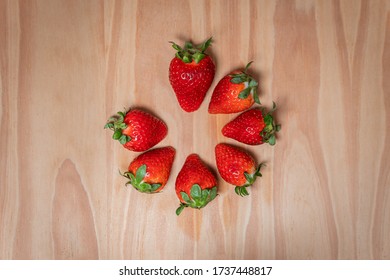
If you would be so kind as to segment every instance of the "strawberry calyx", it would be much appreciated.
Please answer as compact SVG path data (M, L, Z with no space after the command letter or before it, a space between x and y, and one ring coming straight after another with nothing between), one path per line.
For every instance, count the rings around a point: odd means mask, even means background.
M180 205L176 210L176 214L179 215L185 209L183 208L189 207L193 208L200 209L204 207L217 196L217 187L215 186L210 189L204 189L202 190L200 186L197 184L195 184L191 187L190 194L189 196L186 192L180 192L180 193L182 197L185 202L180 203Z
M247 74L247 71L250 66L253 62L254 61L250 61L246 66L243 71L228 75L231 77L230 82L234 84L238 84L245 83L245 88L239 93L238 98L241 99L246 99L251 93L253 97L253 98L256 103L261 104L260 99L259 101L258 91L257 93L258 82L251 77L251 76Z
M262 136L263 142L270 144L271 146L275 145L276 141L275 133L281 130L281 126L280 124L276 124L272 115L272 114L276 109L276 105L274 101L273 103L273 107L267 114L263 108L262 112L264 120L265 126L264 128L260 133L261 138Z
M130 180L125 184L126 186L130 184L137 190L143 193L153 193L157 191L161 186L161 184L159 183L154 183L152 184L144 182L144 180L146 173L146 165L144 164L137 169L135 176L133 173L129 172L119 173L123 176L128 179Z
M247 192L247 187L249 187L255 182L257 177L262 177L262 173L261 175L260 170L265 165L264 163L260 163L256 169L254 173L250 174L246 172L244 172L244 175L246 179L247 180L245 184L241 186L236 186L235 189L236 194L242 196L242 197L245 196L249 195L248 190Z
M103 127L106 129L110 129L114 131L112 138L115 140L117 140L123 145L130 141L131 137L127 135L123 134L123 130L128 127L126 123L124 123L124 119L127 112L117 112L117 115L115 115L109 118L105 126Z
M210 37L210 38L201 44L199 45L194 45L190 42L186 42L183 48L175 43L171 41L168 43L171 43L173 48L178 51L174 55L185 63L190 63L194 60L197 64L208 54L205 54L206 49L210 46L212 41L212 37Z

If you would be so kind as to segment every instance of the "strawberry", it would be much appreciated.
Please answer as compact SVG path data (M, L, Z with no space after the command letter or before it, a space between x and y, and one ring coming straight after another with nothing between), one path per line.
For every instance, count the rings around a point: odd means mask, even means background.
M275 123L273 118L272 113L276 108L275 102L273 104L273 109L267 113L264 109L257 108L246 111L242 113L234 119L225 125L222 129L222 134L226 137L231 138L243 143L250 145L257 145L267 143L271 145L275 145L276 141L275 133L281 129L281 125Z
M119 112L114 116L110 118L104 128L108 128L114 131L112 138L119 141L126 149L133 151L140 152L148 150L164 139L167 134L167 126L162 120L140 109L135 109L125 112Z
M211 44L212 37L200 45L196 46L189 42L186 42L184 48L179 46L173 42L170 42L175 50L177 50L176 57L171 60L169 68L169 81L175 93L180 106L185 112L192 112L197 110L203 101L207 92L210 87L215 75L215 66L210 56L204 53Z
M164 147L150 150L137 156L130 164L127 172L120 174L129 179L126 185L130 184L139 191L145 193L154 193L159 192L163 189L167 182L169 177L175 154L175 149L172 147Z
M216 163L218 171L222 178L227 182L231 184L236 185L235 191L238 195L243 196L249 195L249 194L246 188L252 185L255 181L257 177L261 177L260 169L264 164L262 163L257 166L253 158L249 154L242 150L233 146L226 144L221 143L216 145L215 149Z
M209 105L208 112L212 114L224 114L241 112L251 107L255 102L260 104L260 102L257 91L258 83L252 77L247 74L247 71L252 62L249 62L246 66L244 70L236 70L225 76L219 81L214 90Z
M176 193L181 203L179 207L177 208L176 213L178 215L183 211L185 207L190 207L199 209L204 207L217 196L217 181L215 177L206 165L202 161L197 154L192 154L187 157L185 162L176 179L175 187Z

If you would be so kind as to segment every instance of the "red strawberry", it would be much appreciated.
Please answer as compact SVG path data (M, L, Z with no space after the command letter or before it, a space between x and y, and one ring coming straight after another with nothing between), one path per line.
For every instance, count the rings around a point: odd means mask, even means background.
M222 134L226 137L231 138L243 143L250 145L257 145L267 143L271 145L275 145L276 140L275 133L281 129L281 125L276 125L273 118L272 113L276 108L276 106L274 102L273 109L267 113L264 109L254 108L256 109L251 109L241 114L231 121L224 126L222 130Z
M180 106L185 112L192 112L197 110L203 101L207 92L211 85L215 74L215 66L210 56L204 53L211 43L212 37L199 46L193 46L191 42L186 42L184 48L182 48L173 42L170 42L175 50L177 50L176 57L171 60L169 71L169 77L170 83L175 93Z
M167 134L167 126L162 120L144 111L138 109L134 109L127 112L118 112L118 115L111 117L108 121L104 128L108 128L114 131L113 138L114 140L118 140L128 150L140 152L145 151L151 148L164 139Z
M130 184L139 191L145 193L154 193L159 192L163 189L167 182L169 177L175 154L175 149L172 147L163 147L150 150L140 155L133 160L128 167L128 171L123 173L122 175L130 180L130 181L125 184Z
M252 62L251 62L246 65L245 70L238 71L234 71L222 78L216 86L213 92L209 105L208 111L212 114L224 114L241 112L251 107L255 102L260 104L260 101L257 92L258 83L252 77L247 74L247 70Z
M236 185L235 192L241 196L245 196L249 194L246 188L252 185L255 181L258 176L262 176L260 172L260 168L265 164L262 163L256 167L254 159L248 154L244 151L240 149L227 144L219 143L215 148L216 163L219 173L223 179L227 182L231 184Z
M176 193L181 203L179 207L176 211L177 216L181 213L185 207L190 207L199 209L204 207L217 196L217 181L215 177L205 164L201 160L197 154L190 154L187 158L183 166L176 179L175 187Z

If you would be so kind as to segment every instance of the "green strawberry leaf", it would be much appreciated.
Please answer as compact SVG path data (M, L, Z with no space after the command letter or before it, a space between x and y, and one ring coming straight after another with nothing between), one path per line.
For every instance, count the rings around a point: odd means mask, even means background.
M157 190L157 189L161 187L161 184L151 184L151 191L153 192Z
M276 141L275 135L273 134L268 138L268 142L271 146L275 145Z
M136 174L136 180L139 182L143 181L144 178L146 173L146 165L144 164L142 165L137 169Z
M235 189L236 194L243 197L244 196L245 196L249 195L248 190L247 192L246 186L236 186Z
M135 183L135 177L131 172L127 171L123 173L119 170L119 174L124 177L128 179L129 179L129 181L125 183L125 187L126 186L133 183L134 181Z
M178 52L175 54L176 58L177 58L181 60L183 60L183 56L182 56L181 52Z
M120 111L116 113L119 115L118 121L120 122L123 122L125 115L126 114Z
M173 48L178 51L181 51L182 49L180 46L175 43L171 41L168 42L171 43Z
M265 116L264 117L264 123L268 126L272 126L273 122L273 118L272 115L268 114Z
M256 81L252 79L251 79L248 86L251 87L257 87L258 85L257 81Z
M201 53L195 53L193 56L194 59L196 63L199 63L205 56L205 54Z
M253 183L253 177L249 174L246 172L244 172L244 175L246 179L249 184Z
M127 136L122 134L119 139L118 139L121 144L124 145L126 142L127 144Z
M109 118L108 121L108 122L112 122L112 123L117 121L118 117L119 116L113 116Z
M179 193L181 194L183 199L186 203L191 204L192 203L190 197L186 194L188 193L182 192Z
M132 172L127 172L124 174L128 174L129 177L128 177L131 181L135 181L136 179L134 175L135 174L130 173Z
M188 206L184 204L180 204L180 205L176 210L176 215L179 216L182 212L182 211Z
M245 196L249 195L249 194L246 187L242 187L241 190L241 196Z
M124 129L128 126L124 123L120 123L116 125L118 126L117 127L123 130Z
M194 184L191 189L190 192L191 197L194 199L198 199L202 197L202 192L201 188L198 184Z
M203 54L210 45L211 45L212 41L212 37L211 37L196 48L200 49L200 50Z
M255 172L255 176L260 177L262 177L262 173L261 175L260 171L263 166L265 167L267 165L264 163L260 163L257 168Z
M114 128L114 124L112 123L105 123L107 124L103 127L106 129L106 128L113 129Z
M143 182L139 184L138 187L135 188L142 192L149 192L151 191L151 187L150 184Z
M119 140L122 135L122 131L120 129L116 129L114 132L113 136L111 137L115 140Z
M249 87L241 91L239 95L238 96L239 99L246 99L249 95L251 91L251 88Z
M240 74L238 75L234 75L232 79L230 81L231 83L236 84L240 84L246 81L247 79L245 75L245 74L240 75Z
M192 61L192 59L189 55L185 54L182 59L183 61L183 62L187 63L191 63Z
M216 197L217 193L217 187L216 186L212 188L210 194L210 201L214 199Z
M190 42L186 42L184 46L185 49L192 49L193 47L192 43Z
M261 104L258 94L257 90L255 87L253 90L253 96L254 100L257 104Z

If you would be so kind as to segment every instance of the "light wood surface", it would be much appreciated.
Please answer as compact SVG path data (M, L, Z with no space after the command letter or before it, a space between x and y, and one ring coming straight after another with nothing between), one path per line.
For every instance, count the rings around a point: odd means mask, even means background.
M259 1L155 0L121 1L0 0L0 160L0 259L390 259L390 2L378 0L366 1ZM124 186L126 180L117 174L138 154L123 149L103 127L107 118L125 107L141 107L152 111L168 124L169 134L158 146L172 145L177 151L170 179L164 193L147 196ZM215 170L214 147L219 142L233 143L250 151L259 160L267 163L262 176L251 189L249 198L237 197L232 186L220 181L220 195L202 211L186 209L179 218L174 214L178 203L174 190L175 178L188 154L196 153ZM269 108L274 100L278 105L276 116L282 128L275 147L265 145L250 147L222 137L220 130L224 124L237 115L208 115L207 108L212 89L226 73L252 60L252 75L259 79L262 103ZM186 113L180 109L168 81L168 65L175 52L167 41L182 43L190 38L197 44L212 35L215 40L210 51L216 63L215 80L200 109L193 113Z

